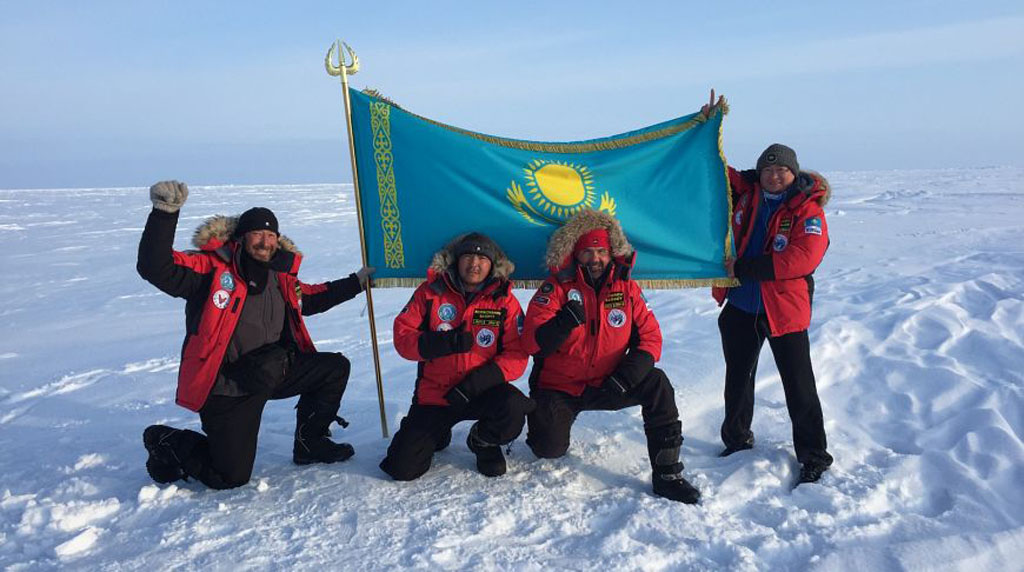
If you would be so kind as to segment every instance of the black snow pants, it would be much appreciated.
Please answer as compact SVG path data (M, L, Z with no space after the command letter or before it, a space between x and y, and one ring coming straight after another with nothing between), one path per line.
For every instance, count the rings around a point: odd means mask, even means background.
M350 374L350 362L341 353L291 353L281 380L266 391L239 397L211 395L199 412L206 439L200 442L192 452L190 462L185 464L190 474L211 488L219 489L234 488L245 484L250 480L254 463L262 414L267 401L300 396L297 408L301 416L307 411L322 411L333 419L338 410Z
M771 338L766 314L750 314L731 304L726 304L718 319L726 367L725 392L725 416L721 429L721 437L727 448L742 448L755 442L751 428L754 404L754 382L760 351L767 338L780 374L792 427L795 451L799 462L829 466L833 459L828 452L821 405L818 397L810 356L808 332L805 330Z
M555 458L563 456L569 448L571 427L581 411L615 411L634 406L641 406L649 451L656 451L670 441L681 441L680 430L681 426L672 385L664 372L655 366L643 380L624 395L614 394L588 385L580 396L574 396L560 391L536 388L531 391L531 397L537 402L537 408L528 418L528 432L527 443L536 456L543 458Z
M533 408L533 402L516 387L505 382L486 391L473 399L464 407L441 406L412 404L390 444L386 456L380 464L380 468L395 480L404 481L414 480L427 472L431 465L433 454L447 447L450 442L454 425L465 420L478 420L477 435L485 442L500 445L510 443L520 435L525 424L526 414Z

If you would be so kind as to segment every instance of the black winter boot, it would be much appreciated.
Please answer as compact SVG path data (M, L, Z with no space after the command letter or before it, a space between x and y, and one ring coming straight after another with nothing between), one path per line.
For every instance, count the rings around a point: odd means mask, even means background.
M146 464L148 474L156 483L171 483L191 476L197 479L200 469L199 464L192 454L197 445L205 441L205 436L194 431L178 429L161 425L151 425L144 430L143 443L149 455Z
M828 470L829 466L828 464L811 462L813 463L804 463L801 467L797 485L807 483L813 483L818 482L824 472Z
M683 465L680 461L680 447L683 440L681 434L681 425L677 423L650 431L647 433L649 453L653 471L652 477L653 491L655 495L671 500L688 504L696 504L700 499L700 491L685 479L682 475Z
M477 468L480 473L489 477L494 477L504 475L507 470L506 461L502 452L500 445L487 442L479 437L478 432L479 423L474 423L467 438L467 445L470 450L475 453L477 461Z
M333 421L338 421L344 428L349 424L328 408L318 408L314 406L310 411L302 407L298 408L295 436L293 447L293 463L300 465L305 465L315 463L332 463L346 460L354 455L354 449L349 443L336 443L327 438L330 434L328 427Z

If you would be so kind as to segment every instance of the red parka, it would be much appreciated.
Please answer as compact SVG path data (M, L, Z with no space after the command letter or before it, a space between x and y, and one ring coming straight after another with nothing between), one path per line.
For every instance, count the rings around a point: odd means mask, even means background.
M511 292L512 284L508 277L514 266L502 254L492 264L494 280L472 296L469 302L453 283L448 271L455 257L451 254L454 241L436 255L427 273L427 280L419 286L394 321L394 342L397 352L406 359L419 362L414 404L449 406L444 395L453 387L461 382L469 372L492 362L498 366L506 382L513 382L524 373L529 358L522 348L520 337L523 317L520 304ZM470 351L427 360L419 353L420 335L426 331L442 331L460 328L471 333L474 341Z
M205 222L197 231L193 240L199 251L173 251L172 246L178 215L155 210L150 215L140 243L137 269L142 277L170 295L186 299L186 332L179 369L176 403L195 412L203 407L216 380L247 295L247 287L238 269L241 244L229 238L237 220L233 217L215 217ZM302 258L291 242L282 236L280 249L272 262L285 303L289 334L300 352L316 352L302 317L324 311L360 292L361 288L355 276L327 283L305 284L296 277Z
M575 218L557 231L549 243L547 259L553 272L529 302L523 336L524 347L529 354L539 354L543 350L537 336L538 329L547 324L570 298L581 300L585 311L586 323L573 329L557 349L540 358L535 355L535 370L531 376L531 383L542 389L556 390L576 396L582 394L586 386L599 387L605 378L616 371L628 351L642 351L650 356L646 371L661 357L662 339L660 327L639 286L630 276L635 255L616 220L605 213L591 212ZM596 292L583 276L584 271L571 256L572 248L578 238L590 230L601 227L608 229L611 240L613 259L612 268L600 290ZM641 378L647 372L641 371L637 376Z
M822 260L829 243L828 230L823 208L831 194L827 180L818 173L801 171L794 183L787 192L787 197L769 221L766 243L760 255L753 258L746 257L737 260L737 277L741 280L755 280L759 282L766 315L773 337L804 330L809 327L814 284L813 273ZM747 248L753 222L758 219L758 210L762 204L760 184L754 171L739 172L729 167L729 179L733 194L733 212L732 229L737 242L737 252L742 253ZM711 292L720 306L727 297L727 288L715 287Z

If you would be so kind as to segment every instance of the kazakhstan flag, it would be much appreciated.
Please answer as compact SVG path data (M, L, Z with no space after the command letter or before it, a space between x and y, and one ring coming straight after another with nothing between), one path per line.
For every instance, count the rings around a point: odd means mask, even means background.
M497 241L517 267L513 278L522 283L546 278L550 272L543 265L546 243L553 230L582 208L604 209L618 218L638 254L632 276L649 288L671 288L729 284L723 265L724 256L734 253L729 223L731 208L725 161L720 144L723 111L716 111L707 121L699 112L621 135L584 141L552 143L501 138L464 130L409 113L375 93L350 90L355 152L368 263L376 268L376 286L414 286L422 281L433 254L459 233L482 231Z

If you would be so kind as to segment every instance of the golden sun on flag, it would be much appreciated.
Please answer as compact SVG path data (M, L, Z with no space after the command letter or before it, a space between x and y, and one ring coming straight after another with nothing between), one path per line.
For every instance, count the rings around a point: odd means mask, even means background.
M592 206L595 198L592 175L586 166L574 164L549 161L534 160L525 169L529 197L534 206L548 214L563 220L583 208Z
M597 201L597 194L594 189L593 174L587 166L569 162L534 159L524 169L526 191L514 180L506 193L510 201L525 219L536 224L544 224L536 219L542 219L550 223L561 224L577 212L585 208L594 208ZM602 199L598 208L614 213L614 201L606 195Z

